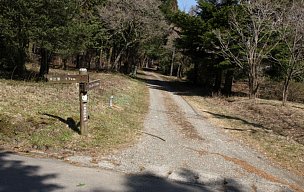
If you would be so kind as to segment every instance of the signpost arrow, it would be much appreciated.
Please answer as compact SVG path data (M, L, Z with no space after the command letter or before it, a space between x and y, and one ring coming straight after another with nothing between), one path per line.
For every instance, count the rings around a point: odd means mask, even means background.
M87 85L87 89L90 90L94 89L100 86L101 84L101 80L96 80L89 82Z

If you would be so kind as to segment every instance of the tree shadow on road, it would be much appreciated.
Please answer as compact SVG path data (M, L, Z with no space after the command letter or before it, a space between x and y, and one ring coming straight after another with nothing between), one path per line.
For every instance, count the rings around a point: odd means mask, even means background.
M237 185L236 181L232 179L228 180L233 181L233 185L226 186L227 182L223 179L211 180L204 183L197 183L194 181L190 182L184 181L174 181L166 178L155 176L155 174L148 172L143 173L131 175L127 178L125 185L126 189L125 192L207 192L222 191L241 192L241 185ZM179 173L181 177L190 178L197 178L198 177L196 173L188 169L184 169ZM96 189L92 192L106 192L110 190L104 189Z
M159 80L154 78L156 77L153 76L149 77L149 74L141 73L143 72L138 72L139 75L135 77L138 80L147 83L150 88L171 92L176 95L189 96L210 96L212 95L212 91L205 88L206 87L194 85L193 83L187 81L177 80Z
M215 113L214 113L207 111L202 111L209 114L219 119L227 119L240 121L244 124L250 125L255 127L256 128L265 129L267 128L263 126L263 125L251 122L248 121L238 117L231 116Z
M204 97L211 96L211 92L207 90L200 89L199 90L197 86L192 85L188 82L176 81L171 81L161 80L149 79L148 75L146 80L146 77L144 73L138 77L137 78L138 80L146 82L150 88L154 89L161 90L168 92L170 92L176 95L187 96L200 96ZM215 117L219 119L225 119L241 121L242 123L256 127L256 128L266 130L266 129L267 128L260 124L254 123L238 117L229 116L220 114L213 113L211 112L205 111L203 112L208 113ZM150 76L154 79L156 77ZM193 117L196 118L198 117Z
M146 82L150 88L171 92L176 95L187 96L210 96L212 95L211 91L208 90L201 87L196 86L188 82L173 81L153 80L149 80L145 79L137 78L138 80Z
M40 168L39 166L32 166L24 165L24 162L17 160L8 160L5 158L11 154L8 152L0 152L0 192L21 192L46 191L50 192L56 190L62 189L64 187L54 184L49 184L45 182L49 179L57 178L55 174L39 175L37 173Z

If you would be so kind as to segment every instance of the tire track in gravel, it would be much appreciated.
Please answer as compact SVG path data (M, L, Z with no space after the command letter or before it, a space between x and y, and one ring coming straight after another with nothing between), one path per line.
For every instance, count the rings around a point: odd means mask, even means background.
M165 93L166 97L165 98L165 108L166 106L168 113L169 118L170 116L170 120L176 123L177 127L186 138L190 139L203 140L203 137L199 134L195 128L187 119L184 114L180 111L178 106L172 99L168 93Z
M277 168L273 166L260 154L244 146L225 135L221 130L213 127L194 111L192 107L179 95L175 95L173 90L156 74L149 72L145 72L149 78L148 83L150 94L150 111L145 121L143 134L137 144L125 150L119 151L115 154L106 157L99 163L100 167L112 169L128 173L141 173L145 172L154 174L154 175L182 182L188 182L203 185L210 188L206 191L276 191L280 192L287 191L303 191L303 179ZM112 165L111 162L118 162Z

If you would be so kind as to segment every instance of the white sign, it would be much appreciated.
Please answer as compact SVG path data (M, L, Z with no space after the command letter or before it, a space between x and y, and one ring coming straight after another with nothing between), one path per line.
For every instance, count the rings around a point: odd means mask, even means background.
M83 95L82 98L83 103L84 102L88 102L88 95Z

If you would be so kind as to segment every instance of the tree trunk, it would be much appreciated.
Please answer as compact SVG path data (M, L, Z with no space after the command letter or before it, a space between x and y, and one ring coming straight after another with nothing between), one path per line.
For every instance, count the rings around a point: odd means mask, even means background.
M16 64L16 73L19 75L23 75L26 71L25 62L26 54L23 48L19 48L18 51L18 56Z
M179 63L177 73L177 78L180 79L181 79L182 75L182 64Z
M147 67L147 63L146 65L147 61L147 56L145 55L142 62L141 67L142 68Z
M259 87L259 83L257 71L257 67L256 65L252 67L251 68L249 74L249 99L255 100L257 97L257 95Z
M283 89L283 92L282 97L283 95L282 101L282 105L285 106L287 102L288 98L289 89L289 85L291 80L291 73L289 73L287 77L285 77Z
M194 63L194 67L193 78L192 76L193 79L192 80L194 84L198 84L198 78L199 68L199 64L196 60Z
M111 47L109 51L108 59L107 64L107 69L110 69L114 67L111 67L111 63L113 51L113 47Z
M84 68L91 69L91 50L87 50L85 53L84 57L83 61L84 59L83 66Z
M48 74L49 65L48 58L48 50L45 48L41 48L41 52L40 55L41 53L40 67L39 76L42 77L46 74Z
M214 84L213 92L217 95L219 95L221 90L222 78L222 70L218 70L216 73L215 86Z
M175 55L175 48L173 48L172 59L171 63L170 76L173 76L174 63Z
M231 96L232 92L233 79L234 71L234 70L228 70L225 77L225 83L224 85L223 92L227 97Z
M67 70L67 58L64 58L63 61L63 70Z
M147 58L145 62L145 68L148 68L149 66L150 59Z
M101 48L99 51L99 63L97 69L98 71L104 68L103 54L103 50Z
M119 69L119 62L122 55L123 50L122 52L121 50L120 52L116 58L114 62L113 69L117 72Z
M80 69L81 65L81 58L79 57L82 57L78 54L77 53L76 60L76 68L79 69Z
M19 75L23 76L25 74L26 70L25 64L26 62L26 46L27 42L26 38L24 38L21 31L22 31L22 27L19 25L21 22L19 16L17 16L19 20L17 23L18 31L17 36L17 37L19 41L17 51L17 56L15 62L15 71L14 69L13 73L16 72ZM13 76L14 74L12 74L12 75Z

